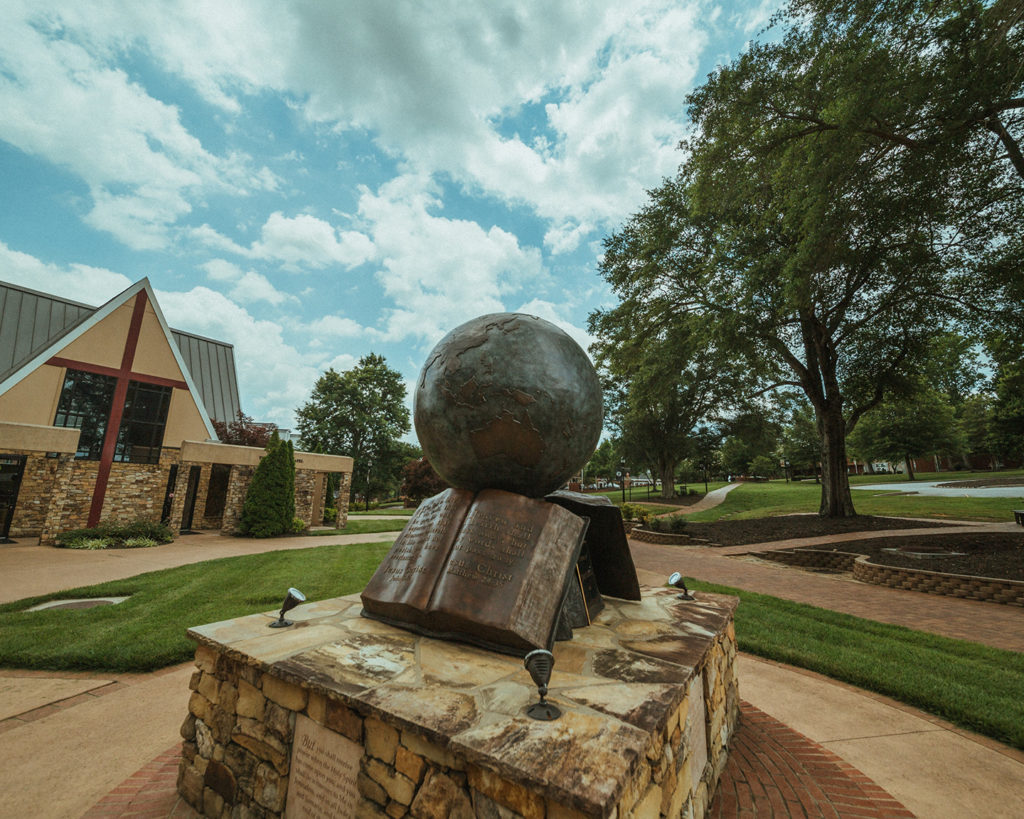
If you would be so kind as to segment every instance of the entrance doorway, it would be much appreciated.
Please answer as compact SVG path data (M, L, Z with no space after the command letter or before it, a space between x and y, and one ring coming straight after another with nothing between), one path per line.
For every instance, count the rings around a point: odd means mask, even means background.
M27 457L23 455L2 455L0 459L0 543L10 543L9 535Z
M201 472L201 467L197 465L190 466L180 531L182 533L191 533L195 506L198 490Z

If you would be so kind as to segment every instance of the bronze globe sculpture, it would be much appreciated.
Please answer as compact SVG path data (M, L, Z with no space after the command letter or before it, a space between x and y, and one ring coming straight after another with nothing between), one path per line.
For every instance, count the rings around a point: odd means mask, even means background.
M586 353L560 328L538 317L513 312L483 315L452 329L434 348L421 371L414 397L414 421L418 439L429 462L454 487L473 490L500 489L539 498L560 487L587 462L599 439L603 418L602 395L598 377Z

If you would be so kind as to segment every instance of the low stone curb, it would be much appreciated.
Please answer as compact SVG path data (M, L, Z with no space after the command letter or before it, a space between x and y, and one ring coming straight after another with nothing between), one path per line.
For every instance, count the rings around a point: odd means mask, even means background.
M635 528L629 534L630 538L650 543L665 545L712 545L708 539L695 537L682 533L658 532L641 528Z
M871 562L869 556L854 553L806 549L794 549L749 553L760 558L789 565L851 572L854 579L871 584L946 596L1024 607L1024 581L972 576L890 566Z

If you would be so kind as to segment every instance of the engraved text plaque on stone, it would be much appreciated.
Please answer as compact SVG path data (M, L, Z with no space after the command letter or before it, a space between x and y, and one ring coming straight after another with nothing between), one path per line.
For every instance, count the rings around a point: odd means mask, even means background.
M296 722L287 797L284 815L285 819L330 819L343 816L355 816L360 797L357 788L357 778L363 751L360 745L322 726L300 713L296 718Z

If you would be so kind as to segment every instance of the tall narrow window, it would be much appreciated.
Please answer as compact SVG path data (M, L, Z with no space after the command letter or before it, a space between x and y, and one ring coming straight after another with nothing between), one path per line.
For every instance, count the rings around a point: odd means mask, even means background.
M53 426L77 428L81 430L76 458L99 461L103 446L104 437L110 413L117 379L108 376L76 370L67 369Z
M137 463L158 463L172 391L171 387L148 384L130 380L128 387L122 420L113 460Z

